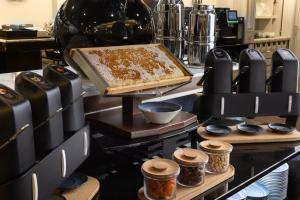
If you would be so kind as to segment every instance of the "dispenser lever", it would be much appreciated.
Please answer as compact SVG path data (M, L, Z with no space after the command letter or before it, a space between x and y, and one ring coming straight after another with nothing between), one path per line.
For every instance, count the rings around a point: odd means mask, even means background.
M38 200L38 183L37 176L34 172L34 174L32 174L32 200Z
M267 79L266 84L269 85L270 85L272 81L279 73L283 71L284 67L285 66L279 66L271 76Z
M62 170L61 168L62 176L64 179L66 177L67 167L66 157L66 153L64 149L62 149L61 152L61 164Z
M206 67L206 72L205 70L204 74L200 80L197 84L197 86L203 86L203 84L208 74L213 68L214 67Z
M239 75L235 78L232 84L232 89L233 91L237 91L237 85L238 85L240 81L242 76L249 70L249 66L243 66L240 71Z

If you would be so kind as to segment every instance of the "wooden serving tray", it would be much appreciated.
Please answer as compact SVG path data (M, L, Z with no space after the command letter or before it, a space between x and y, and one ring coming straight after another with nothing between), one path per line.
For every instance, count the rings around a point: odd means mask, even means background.
M206 132L205 127L202 127L198 128L198 133L203 139L210 140L218 140L226 142L233 144L262 143L266 143L285 142L300 141L300 132L296 130L291 133L287 134L283 134L274 132L265 125L264 126L260 126L264 128L265 132L258 135L251 136L240 133L240 131L235 127L229 127L233 130L232 131L229 135L221 137L213 136L210 135Z
M62 194L63 197L67 200L91 200L95 197L99 190L100 186L100 184L98 180L92 177L88 177L88 179L86 183L85 183L81 186L73 190L67 191Z
M222 174L214 175L210 174L206 174L205 180L204 184L196 187L184 187L180 185L177 185L177 189L176 196L175 200L189 200L194 198L200 195L216 186L233 177L235 173L235 168L231 165L230 164L228 171ZM144 194L144 188L141 188L138 192L138 199L141 200L147 200L147 199Z
M78 66L88 77L95 85L99 89L102 94L119 94L144 90L162 87L168 86L175 85L191 81L193 76L192 75L179 60L162 45L160 44L146 44L142 45L129 45L123 46L101 47L87 48L71 49L70 56L72 59ZM128 85L113 87L111 87L107 81L99 74L95 67L84 54L83 52L87 52L93 50L102 50L125 49L129 49L137 47L158 47L161 53L165 54L169 61L173 63L183 72L184 76L176 78L145 82Z
M197 117L193 114L181 111L170 123L161 125L149 123L147 123L142 113L134 114L131 122L123 118L122 111L120 108L115 110L107 111L93 114L86 116L87 120L95 127L99 130L104 130L108 132L118 134L130 139L133 139L159 135L180 129L197 122Z

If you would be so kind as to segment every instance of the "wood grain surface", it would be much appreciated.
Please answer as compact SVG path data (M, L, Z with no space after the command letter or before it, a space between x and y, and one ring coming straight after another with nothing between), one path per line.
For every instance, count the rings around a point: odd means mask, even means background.
M88 177L88 181L76 189L64 192L62 195L66 200L91 200L95 197L98 192L100 188L100 184L98 180L92 177Z
M202 127L198 128L198 133L203 139L212 140L218 140L226 142L233 144L241 144L262 143L266 143L285 142L300 141L300 132L296 130L288 134L283 134L274 132L265 125L262 126L263 129L264 127L264 132L258 135L251 136L249 135L241 134L239 130L235 127L229 127L233 130L232 131L229 135L221 137L217 137L211 136L207 133L204 127Z
M192 187L190 188L177 185L177 189L176 196L175 200L190 200L200 195L218 185L229 179L234 176L235 172L235 171L234 167L230 165L228 171L222 174L214 175L210 174L206 174L204 184L196 187ZM138 192L138 196L139 200L147 200L144 194L144 190L142 187Z
M92 114L87 116L86 119L95 127L99 130L105 130L110 133L118 134L128 138L133 139L151 136L164 134L176 130L181 129L196 122L197 122L197 117L193 114L181 111L170 123L162 125L147 123L142 113L134 115L131 122L123 118L122 113L122 109L117 109L108 111Z

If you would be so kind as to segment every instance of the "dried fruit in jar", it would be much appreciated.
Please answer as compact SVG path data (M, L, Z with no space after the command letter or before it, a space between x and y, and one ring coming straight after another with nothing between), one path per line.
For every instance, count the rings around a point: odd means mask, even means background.
M156 180L148 178L145 178L145 185L146 193L151 199L160 200L168 200L173 198L176 191L176 177L173 178L168 180Z

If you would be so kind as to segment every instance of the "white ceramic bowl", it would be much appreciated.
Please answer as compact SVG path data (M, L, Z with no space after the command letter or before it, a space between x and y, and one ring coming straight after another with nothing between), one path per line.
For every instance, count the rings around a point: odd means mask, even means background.
M139 104L139 108L142 112L147 120L152 123L157 124L166 124L172 121L178 113L182 110L182 106L179 105L174 103L162 102L151 102L147 103L143 103Z

